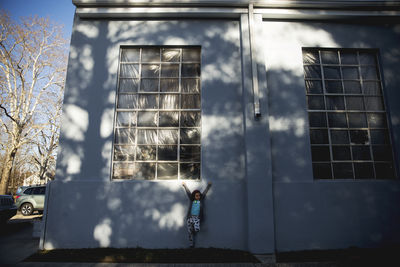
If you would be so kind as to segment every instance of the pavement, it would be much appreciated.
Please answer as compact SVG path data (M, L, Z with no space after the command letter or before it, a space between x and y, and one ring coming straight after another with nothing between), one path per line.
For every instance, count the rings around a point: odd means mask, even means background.
M179 264L127 263L87 263L65 262L23 262L27 257L37 252L39 245L39 241L40 232L36 232L40 229L40 224L42 215L34 215L25 217L17 213L6 225L0 226L0 266L15 266L28 267L51 266L70 267L68 266L89 267L101 267L105 266L118 267L123 267L127 266L134 267L182 267L186 266L191 267L277 267L342 267L365 266L375 266L379 267L394 266L400 266L400 262L394 263L393 264L383 261L382 264L377 264L376 261L369 263L364 261L342 262L282 262L276 263L274 255L254 255L259 259L261 263L234 263L216 264L212 263L206 264Z

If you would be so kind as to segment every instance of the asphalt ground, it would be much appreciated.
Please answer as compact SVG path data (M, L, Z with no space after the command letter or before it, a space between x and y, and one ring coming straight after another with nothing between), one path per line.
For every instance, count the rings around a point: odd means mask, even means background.
M213 267L217 266L236 267L334 267L356 267L360 266L365 267L369 266L384 267L396 267L400 266L400 248L359 249L355 248L345 250L335 251L300 252L298 253L272 255L255 255L260 261L260 263L206 263L196 264L174 263L163 264L157 263L132 263L96 262L92 263L88 262L61 262L57 259L56 262L43 262L23 261L38 252L39 238L34 233L34 225L41 220L42 215L37 214L30 216L24 216L17 214L6 224L0 226L0 266L25 266L29 267L44 266L76 266L80 267L93 266L109 266L156 267L181 267L185 266L198 267Z
M22 261L29 256L33 254L38 250L39 242L39 238L35 238L32 236L33 230L33 220L40 220L42 216L37 214L29 216L23 216L18 212L15 216L10 219L6 224L0 226L0 266L12 266Z

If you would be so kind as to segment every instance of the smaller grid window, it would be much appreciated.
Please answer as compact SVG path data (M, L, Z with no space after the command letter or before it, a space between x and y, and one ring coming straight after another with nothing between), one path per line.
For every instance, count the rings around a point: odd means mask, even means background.
M327 49L303 48L303 60L310 133L313 173L315 179L392 179L396 177L393 159L392 145L382 91L382 83L379 70L376 50L362 49L355 50L341 49Z

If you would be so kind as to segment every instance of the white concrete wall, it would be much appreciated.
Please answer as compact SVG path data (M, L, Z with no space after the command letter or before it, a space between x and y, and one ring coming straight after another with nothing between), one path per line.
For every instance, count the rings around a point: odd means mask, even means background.
M397 244L400 240L400 209L398 204L400 200L400 189L399 180L337 180L313 180L311 158L302 58L302 47L359 48L377 48L380 52L388 110L390 114L394 141L394 152L398 153L400 146L400 108L398 104L400 79L395 73L400 69L399 26L371 25L361 25L350 23L305 23L264 21L263 25L265 60L267 68L267 77L269 93L270 121L274 191L274 200L276 239L276 251L283 251L313 249L327 249L346 248L351 246L368 247Z
M351 246L376 246L400 242L400 210L397 204L400 199L400 187L398 181L313 181L301 49L305 47L380 48L386 91L390 111L396 154L399 150L400 112L398 86L400 82L397 72L400 60L398 27L331 23L262 22L260 15L256 15L256 56L262 117L255 119L253 97L248 24L247 15L242 15L240 20L180 20L151 21L75 19L68 70L56 180L49 185L44 231L42 242L44 248L117 247L175 248L188 246L184 219L187 207L187 200L180 181L111 181L110 171L119 47L123 45L200 45L202 49L202 181L189 183L189 188L204 188L208 181L213 183L207 202L206 218L197 244L201 247L215 247L243 249L256 253L271 253L275 251L340 248Z
M69 61L60 144L57 166L56 181L51 183L48 196L45 232L42 240L45 249L56 248L101 247L136 247L161 248L186 247L188 243L184 219L187 207L187 200L180 181L111 181L110 176L114 107L117 81L118 54L120 45L200 45L202 49L202 178L200 182L188 182L190 189L205 188L207 181L213 183L207 202L206 219L197 243L201 247L217 247L243 249L248 248L247 191L245 176L245 151L243 123L242 71L240 31L239 21L210 21L204 20L172 21L109 21L81 20L75 18ZM260 252L267 252L263 240L251 247ZM259 205L264 206L259 199Z

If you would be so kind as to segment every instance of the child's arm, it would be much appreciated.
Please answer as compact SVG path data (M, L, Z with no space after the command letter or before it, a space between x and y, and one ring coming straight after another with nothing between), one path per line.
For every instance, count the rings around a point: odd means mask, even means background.
M207 193L211 187L212 183L210 182L209 182L206 188L203 192L202 194L202 198L206 198L205 197Z
M189 189L185 183L186 182L182 182L182 184L184 188L189 199L191 199L191 193Z

